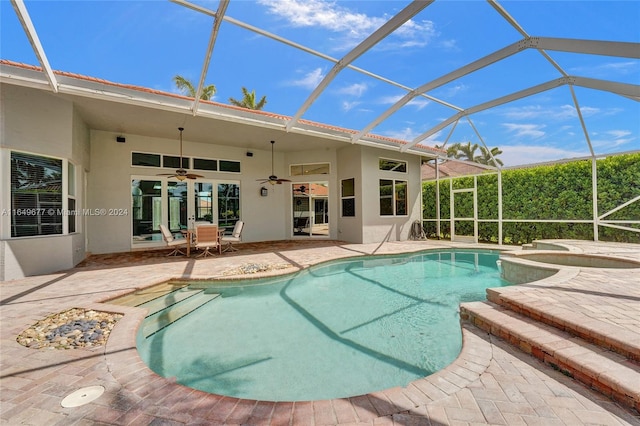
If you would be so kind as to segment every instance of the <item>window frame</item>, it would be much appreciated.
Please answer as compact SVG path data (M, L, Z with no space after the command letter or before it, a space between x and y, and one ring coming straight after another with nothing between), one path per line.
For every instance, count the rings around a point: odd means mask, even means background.
M402 179L385 179L379 178L379 213L380 217L405 217L409 216L408 196L409 184L408 180ZM383 213L383 199L389 199L391 202L391 213ZM390 182L391 190L391 194L382 194L383 182ZM399 186L404 186L404 198L398 198ZM404 213L398 213L400 209L398 203L402 202L404 206ZM386 184L385 186L390 186Z
M69 206L67 201L69 180L67 173L67 169L69 161L65 158L18 150L8 149L9 165L8 169L9 173L8 191L10 208L9 211L9 232L7 237L11 239L53 237L57 236L68 235L68 226L64 219L65 213L65 209ZM38 192L34 193L37 201L35 207L27 207L25 203L24 206L16 207L14 202L13 173L13 163L14 155L26 157L34 157L35 160L42 159L48 161L52 160L59 163L60 171L59 192L49 192L49 194L59 194L59 200L51 201L39 201L41 194L47 194L47 192ZM27 217L37 218L35 225L30 223L23 224L23 228L36 226L37 233L29 235L19 235L13 233L21 226L15 221L19 217ZM42 233L43 224L57 230L59 228L60 232L52 232ZM59 220L50 223L41 219L51 216L59 217ZM55 208L54 214L47 213ZM59 173L55 169L53 173Z
M155 153L151 152L135 151L131 151L131 164L130 162L131 167L157 168L162 168L163 162L163 154ZM152 165L150 165L134 164L134 160L133 158L134 154L144 154L149 155L158 156L159 164L158 166Z
M400 173L407 174L408 172L408 162L403 160L394 159L385 157L379 157L378 160L378 167L379 171L385 172ZM386 169L381 167L381 162L383 161L392 162L396 162L398 166L400 165L404 165L404 170Z
M355 194L355 176L350 178L340 179L340 195L341 201L340 205L341 211L341 217L356 217ZM353 195L344 195L344 181L352 181L352 185ZM353 210L352 214L345 214L345 202L353 202L352 210Z
M289 164L289 176L305 177L306 176L323 176L331 174L331 162L315 162L313 163L295 163ZM313 166L316 165L326 165L328 170L327 173L305 173L305 167ZM301 174L293 174L293 167L301 167Z

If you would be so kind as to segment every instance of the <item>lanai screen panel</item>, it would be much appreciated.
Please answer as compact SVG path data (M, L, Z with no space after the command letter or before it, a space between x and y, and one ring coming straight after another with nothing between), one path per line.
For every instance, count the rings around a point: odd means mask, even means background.
M640 3L624 1L566 2L505 2L449 1L422 2L426 6L338 73L311 101L310 96L341 58L348 57L352 50L409 6L412 2L294 1L229 1L216 38L210 36L219 1L153 1L102 2L30 1L23 2L51 68L177 94L173 76L181 75L198 84L203 69L207 70L203 84L217 86L213 100L229 104L229 98L242 98L241 87L254 91L257 99L267 96L266 111L291 117L302 111L300 118L361 132L428 144L475 142L504 150L505 167L557 159L566 154L557 147L571 145L571 153L590 152L589 138L594 155L640 149L638 93L633 100L591 88L573 87L571 83L468 115L474 127L461 133L446 126L422 141L420 136L460 111L556 78L583 77L622 83L636 94L640 80L639 55L586 54L579 48L573 54L548 49L544 54L534 48L523 49L509 57L465 75L460 75L424 94L417 93L407 105L389 111L392 104L412 90L457 71L527 37L564 38L632 43L633 50L640 51ZM42 66L11 3L22 5L23 1L0 2L2 59ZM553 112L579 109L583 112L582 148L558 136L567 130ZM528 156L523 148L537 149L538 157ZM416 108L417 103L429 101L429 107ZM208 45L215 41L207 63Z

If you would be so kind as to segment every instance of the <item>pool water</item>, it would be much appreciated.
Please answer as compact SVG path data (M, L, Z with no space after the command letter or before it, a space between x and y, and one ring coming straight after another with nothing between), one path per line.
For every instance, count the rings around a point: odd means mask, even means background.
M442 251L396 256L370 257L330 262L285 277L229 283L212 283L209 292L221 293L221 296L146 339L138 337L138 349L142 358L155 372L164 377L176 377L178 383L208 392L242 398L271 401L301 401L353 396L399 386L441 370L456 359L461 349L461 332L458 309L461 302L485 300L485 288L509 285L500 276L496 264L499 254L494 252Z

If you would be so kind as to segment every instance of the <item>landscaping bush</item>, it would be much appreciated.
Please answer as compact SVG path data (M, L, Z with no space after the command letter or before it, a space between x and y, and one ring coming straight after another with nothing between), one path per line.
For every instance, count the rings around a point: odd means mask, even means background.
M503 219L544 220L593 220L591 160L582 160L568 163L502 171L502 181ZM640 195L640 154L628 154L604 158L597 161L598 211L601 215ZM594 239L592 223L503 222L503 237L505 243L522 244L538 239ZM477 177L478 220L498 219L498 176L494 173ZM640 243L640 234L628 230L599 226L599 240ZM440 181L441 237L447 237L449 232L449 222L443 222L450 218L450 184L448 179ZM435 195L436 181L423 182L423 219L436 219ZM471 193L457 193L455 197L455 217L473 217L473 198ZM640 202L635 202L602 219L604 220L640 220ZM498 223L480 222L478 236L481 241L498 242ZM452 189L474 188L474 177L453 178ZM473 233L473 223L456 221L456 233L467 235ZM431 236L435 236L435 222L425 222L425 228ZM637 224L620 224L627 227L640 228Z

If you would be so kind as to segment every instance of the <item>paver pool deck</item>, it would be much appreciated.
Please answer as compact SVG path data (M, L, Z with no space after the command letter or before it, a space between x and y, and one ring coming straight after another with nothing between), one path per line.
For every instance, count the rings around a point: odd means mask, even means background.
M135 344L136 330L146 314L143 309L113 305L104 301L172 278L195 279L223 277L226 272L250 263L277 264L289 263L297 269L328 260L362 255L402 253L453 247L516 250L521 248L429 240L370 244L351 244L332 241L297 241L239 245L240 251L209 258L164 257L160 254L136 253L96 256L72 270L0 283L0 423L10 425L183 425L323 425L346 424L442 425L640 425L640 417L636 411L624 407L501 340L469 324L463 324L463 350L456 361L438 373L413 382L405 388L398 387L365 395L321 401L287 402L254 401L215 395L187 388L153 373L139 358ZM548 303L569 306L578 314L622 326L640 344L640 269L605 270L600 274L596 268L585 268L568 281L535 294L530 288L526 297L543 297ZM16 338L22 331L45 317L74 307L124 313L105 346L90 349L44 350L29 349L17 343ZM561 240L575 252L609 255L640 261L640 245ZM62 408L61 399L79 389L96 385L105 387L104 394L90 403L74 408ZM573 284L582 288L586 283L599 291L570 291ZM598 310L598 297L606 298L606 310ZM608 284L614 283L617 297L612 299ZM590 303L579 303L583 293Z

